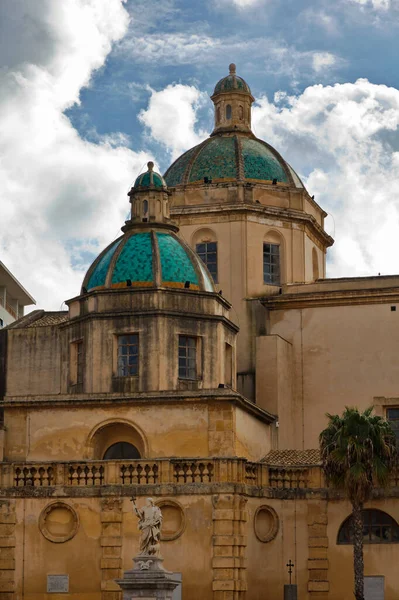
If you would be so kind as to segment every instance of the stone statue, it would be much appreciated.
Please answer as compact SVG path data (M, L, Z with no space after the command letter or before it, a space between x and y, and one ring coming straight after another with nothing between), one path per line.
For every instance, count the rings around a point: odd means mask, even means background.
M159 507L156 506L152 498L147 498L145 506L141 509L137 507L135 502L136 498L132 497L131 499L133 503L134 511L139 520L138 527L141 532L140 543L140 555L147 556L153 556L160 557L160 539L162 523L162 513Z

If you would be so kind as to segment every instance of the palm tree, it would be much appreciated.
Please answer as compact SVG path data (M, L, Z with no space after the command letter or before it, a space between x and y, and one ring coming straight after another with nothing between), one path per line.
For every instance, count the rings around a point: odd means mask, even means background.
M346 408L342 416L327 414L329 422L327 428L319 435L319 440L324 472L328 483L334 487L343 491L352 505L353 546L354 568L354 595L357 600L364 600L363 526L362 511L365 502L370 499L374 485L385 487L394 464L396 453L396 439L389 423L381 417L372 414L373 406L361 413L355 408Z

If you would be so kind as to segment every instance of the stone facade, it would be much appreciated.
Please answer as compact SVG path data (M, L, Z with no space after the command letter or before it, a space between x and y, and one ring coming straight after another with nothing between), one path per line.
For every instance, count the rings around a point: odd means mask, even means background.
M68 312L34 311L0 332L0 387L3 422L0 445L0 600L58 600L62 595L47 591L49 576L60 576L67 587L61 597L76 600L121 600L123 594L117 584L138 550L139 536L129 497L153 497L164 513L162 552L167 570L182 573L182 597L198 600L260 600L283 597L289 559L294 563L293 579L301 600L341 600L352 596L352 546L339 540L342 525L351 512L348 502L325 486L317 446L318 435L325 425L325 412L341 412L345 405L374 406L379 415L399 406L397 365L399 277L325 279L325 255L333 241L324 230L325 213L309 194L294 171L274 149L251 133L250 109L253 99L249 88L230 65L230 73L214 88L215 128L211 138L180 157L161 178L150 163L130 191L131 217L122 227L123 235L102 252L87 272L80 294L67 301ZM370 529L370 544L365 544L365 574L385 576L385 599L396 599L396 565L399 548L399 475L395 471L387 491L377 490L367 507L394 520ZM212 243L214 281L195 253Z

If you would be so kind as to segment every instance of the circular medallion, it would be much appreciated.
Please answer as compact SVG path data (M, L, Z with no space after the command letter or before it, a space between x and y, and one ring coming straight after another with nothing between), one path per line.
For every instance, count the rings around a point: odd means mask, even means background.
M264 543L272 541L277 535L279 527L279 520L276 512L271 506L263 505L258 507L255 513L254 520L254 529L257 539Z
M156 501L156 504L161 510L163 516L161 534L161 541L171 541L176 539L181 536L185 528L185 514L181 505L176 501L167 499Z
M75 510L69 505L63 502L57 501L46 506L41 512L39 520L39 528L44 537L50 541L56 543L63 543L73 538L77 532L79 525L79 519Z

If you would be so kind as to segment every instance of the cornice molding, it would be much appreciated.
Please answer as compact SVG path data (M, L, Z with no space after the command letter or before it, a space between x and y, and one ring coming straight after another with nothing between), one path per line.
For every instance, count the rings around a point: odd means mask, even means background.
M171 215L179 217L187 217L222 214L235 215L245 215L248 217L267 217L275 219L280 219L286 222L293 222L308 227L313 234L321 241L324 247L328 247L332 246L334 242L333 238L326 233L313 216L296 209L274 207L249 203L231 204L226 203L215 206L206 205L188 206L177 206L171 208Z
M257 298L264 306L270 310L281 310L298 309L329 306L340 306L378 304L399 303L399 287L394 288L382 289L335 290L326 292L315 292L292 294L268 297Z

